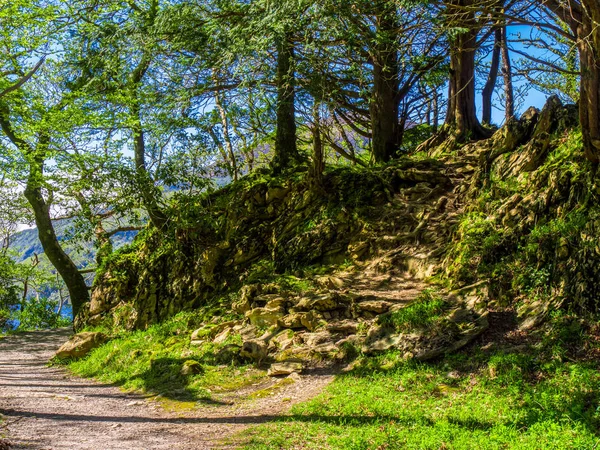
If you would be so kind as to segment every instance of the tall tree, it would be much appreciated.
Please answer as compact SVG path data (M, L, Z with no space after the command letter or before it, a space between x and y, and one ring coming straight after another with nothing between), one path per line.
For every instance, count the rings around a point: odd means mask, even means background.
M598 26L600 22L600 3L596 0L576 0L565 2L554 0L540 0L540 4L547 8L560 20L568 25L576 42L579 51L581 74L579 108L579 113L582 130L585 156L596 165L600 164L600 30Z
M461 143L469 139L478 139L488 135L479 122L476 111L475 86L475 56L479 45L477 39L481 26L476 17L479 6L477 0L445 0L446 26L449 30L450 60L450 71L447 114L446 119L446 125L455 139Z

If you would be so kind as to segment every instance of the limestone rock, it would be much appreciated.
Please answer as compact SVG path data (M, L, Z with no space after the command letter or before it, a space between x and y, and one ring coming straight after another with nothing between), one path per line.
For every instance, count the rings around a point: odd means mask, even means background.
M179 373L183 376L190 376L197 375L203 373L203 368L201 364L197 361L193 360L187 360L189 361L185 361Z
M367 340L363 346L362 350L364 354L369 354L373 353L386 351L399 346L403 339L403 335L394 334L391 334L382 336L377 339L373 340Z
M85 356L94 349L99 347L105 343L108 339L106 335L102 333L92 332L83 332L73 336L56 352L55 357L58 359L71 359L80 358Z
M315 347L322 344L327 343L332 343L332 335L328 332L318 332L316 333L307 333L302 336L304 343L310 347Z
M321 325L321 316L313 311L310 311L305 313L293 313L281 318L278 322L278 324L281 328L296 329L306 328L310 331L313 331Z
M235 344L228 344L222 348L217 352L215 356L217 363L222 364L231 364L232 362L236 362L240 359L240 355L241 347Z
M295 307L297 310L304 311L311 311L313 310L321 312L330 311L335 310L343 306L345 306L345 302L339 294L332 293L328 293L312 299L306 298L302 299Z
M312 352L315 353L322 355L328 355L334 353L338 351L338 347L334 344L332 342L328 342L316 346L311 349Z
M247 312L245 316L249 320L251 324L258 327L262 327L276 325L283 316L284 315L281 309L256 308L252 310Z
M330 289L342 289L345 283L344 280L338 277L330 276L321 277L317 278L316 282L321 286ZM367 246L368 248L368 243Z
M382 314L388 311L392 304L386 301L372 300L370 301L363 301L357 304L360 311L365 312L370 312L378 314Z
M191 341L196 341L210 339L214 338L226 330L235 327L240 323L232 321L228 321L230 322L225 322L214 325L210 324L197 329L193 332L190 338Z
M219 333L212 341L216 344L223 344L232 334L233 329L231 328L226 328L226 329Z
M340 322L332 323L327 326L327 330L333 333L349 334L356 334L358 327L358 323L350 320L346 320Z
M303 314L301 313L294 313L287 315L278 320L278 324L281 328L292 329L298 329L303 328L302 322L302 318Z
M278 309L285 308L288 302L286 298L276 295L269 298L265 305L265 308L273 310Z
M232 310L235 312L240 314L244 314L252 309L250 301L246 298L243 298L238 301L233 303L232 306Z
M260 363L267 355L267 345L264 341L257 339L253 340L249 340L244 342L241 349L240 354L243 357L256 361Z
M267 373L267 375L271 377L284 376L290 375L294 373L300 373L304 368L303 363L299 361L289 360L291 361L285 361L272 364Z
M310 312L306 313L301 316L301 321L302 325L308 329L309 331L313 331L318 328L321 324L321 316L311 310Z
M288 349L292 346L294 341L295 335L294 331L290 329L285 329L287 330L282 331L271 339L269 343L269 347L277 350L278 351L284 351Z
M266 194L266 202L270 203L277 200L282 201L288 195L291 190L290 188L279 186L270 186Z

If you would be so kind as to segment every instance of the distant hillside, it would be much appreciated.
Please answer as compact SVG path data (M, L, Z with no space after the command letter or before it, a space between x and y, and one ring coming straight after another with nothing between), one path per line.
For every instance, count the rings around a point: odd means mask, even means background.
M34 228L21 231L13 235L11 239L11 247L17 254L17 260L20 262L28 259L36 255L43 255L44 251L38 237L38 228ZM72 243L66 242L66 251L75 261L81 267L86 267L93 264L96 251L92 242L82 242ZM63 241L67 241L69 232L73 225L73 219L67 219L55 223L55 227L59 240ZM136 231L130 231L118 233L112 238L113 244L115 249L127 244L131 242L138 232Z

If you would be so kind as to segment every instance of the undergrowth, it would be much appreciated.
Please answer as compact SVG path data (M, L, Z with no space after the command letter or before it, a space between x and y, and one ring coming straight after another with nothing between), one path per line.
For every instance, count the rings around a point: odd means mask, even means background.
M367 359L350 373L339 376L321 396L304 404L295 406L289 414L272 423L255 428L238 437L236 443L247 449L348 449L353 450L390 449L596 449L600 444L600 375L596 359L574 359L569 349L572 342L564 341L566 315L557 315L541 337L530 345L491 346L486 351L474 346L432 363L405 362L401 355L394 352ZM587 338L595 352L600 350L596 329L596 337L579 333L578 346ZM565 361L560 355L570 355L571 361Z
M178 401L218 403L218 394L238 389L248 384L252 384L264 377L264 371L259 370L239 358L239 347L241 340L240 335L232 335L220 344L208 343L194 347L190 343L190 330L202 323L205 318L193 313L180 313L172 319L150 327L146 330L131 332L123 331L114 335L108 343L92 352L85 359L67 362L67 366L74 374L121 386L125 390L151 394ZM198 373L189 375L182 373L183 366L198 363ZM100 328L93 331L102 331L111 334L114 330Z
M594 311L598 306L596 285L585 280L593 279L600 261L600 248L594 236L600 224L597 192L589 165L581 156L581 132L572 132L567 135L555 137L553 148L542 165L534 172L521 174L517 177L502 178L491 173L486 188L480 190L457 226L457 237L451 244L447 262L447 277L454 286L466 285L482 280L489 280L493 288L492 297L503 305L514 304L515 299L548 302L579 310Z

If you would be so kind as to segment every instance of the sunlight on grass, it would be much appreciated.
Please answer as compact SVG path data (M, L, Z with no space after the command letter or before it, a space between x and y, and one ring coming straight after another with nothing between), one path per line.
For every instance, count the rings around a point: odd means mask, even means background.
M595 449L600 445L600 374L595 368L584 364L539 363L530 355L500 352L495 354L457 355L435 364L398 363L392 370L372 372L371 367L338 377L325 393L311 401L293 408L291 415L276 423L259 427L245 434L244 449L265 449L397 449ZM384 355L379 361L393 359L393 355Z

